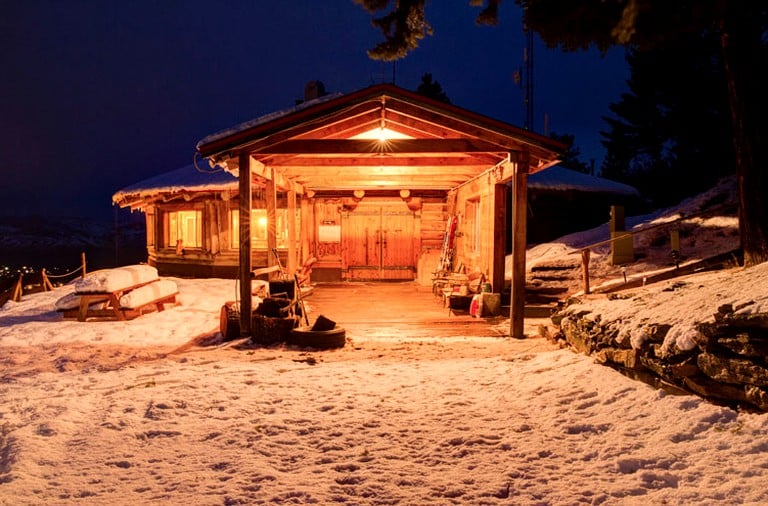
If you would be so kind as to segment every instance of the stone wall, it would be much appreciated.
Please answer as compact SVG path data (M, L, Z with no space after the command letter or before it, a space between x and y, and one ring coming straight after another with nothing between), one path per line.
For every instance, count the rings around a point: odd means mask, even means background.
M662 324L648 326L649 339L638 349L632 348L630 344L617 342L614 327L602 323L587 311L571 314L558 313L551 319L560 329L553 339L580 352L596 357L599 362L612 367L630 376L658 387L696 394L712 401L737 408L768 411L768 313L745 315L737 314L731 305L723 305L716 310L714 322L697 324L696 345L692 350L668 350L662 354L661 347L670 326Z

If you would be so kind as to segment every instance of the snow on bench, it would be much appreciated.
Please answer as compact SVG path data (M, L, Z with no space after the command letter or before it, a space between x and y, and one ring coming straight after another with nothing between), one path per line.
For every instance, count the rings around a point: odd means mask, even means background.
M80 294L85 293L107 293L120 291L159 279L157 268L148 265L140 264L96 271L91 273L84 278L78 279L74 284L75 292Z
M175 297L178 293L177 283L170 280L160 279L135 289L121 296L119 300L120 309L138 309L151 304L161 304L166 301L171 302L175 302ZM158 310L162 310L162 306L158 306Z
M138 316L151 309L162 311L166 303L175 303L178 290L176 283L170 280L163 280L159 278L156 268L146 265L134 265L94 272L74 283L74 293L66 295L56 302L55 307L57 311L63 312L65 318L77 317L79 321L85 321L89 318L107 318L123 320Z

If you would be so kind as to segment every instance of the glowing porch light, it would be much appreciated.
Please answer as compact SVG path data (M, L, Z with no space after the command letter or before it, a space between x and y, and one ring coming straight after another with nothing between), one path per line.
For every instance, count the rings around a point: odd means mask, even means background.
M381 142L385 142L392 139L411 139L412 137L397 131L388 128L384 126L379 126L351 137L353 139L364 139L377 140Z

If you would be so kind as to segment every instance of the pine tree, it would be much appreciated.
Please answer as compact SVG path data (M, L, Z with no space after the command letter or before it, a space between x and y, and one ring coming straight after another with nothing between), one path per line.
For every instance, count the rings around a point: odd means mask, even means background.
M714 38L709 34L676 41L664 48L640 53L631 49L626 56L632 73L628 81L629 92L624 94L617 103L611 104L610 109L614 116L604 118L610 128L602 133L607 152L602 170L604 176L631 184L636 187L657 206L666 206L704 190L722 176L734 173L732 144L728 130L727 103L723 88L717 84L723 80Z
M551 132L549 137L554 140L558 141L568 146L568 149L562 155L560 159L559 165L568 169L588 174L593 173L593 167L587 164L579 159L580 154L580 150L575 143L575 136L572 134L559 134L555 132Z
M768 261L768 193L768 146L765 142L768 79L765 72L768 62L768 46L766 42L768 27L768 4L764 2L705 0L694 2L671 2L661 0L514 0L522 7L526 26L538 33L548 47L571 51L595 47L604 51L617 44L644 51L667 47L673 41L710 32L717 38L724 77L719 84L727 96L733 154L732 163L735 169L739 191L739 227L745 265L753 265ZM419 45L418 41L432 32L424 14L424 0L393 0L390 13L373 21L387 39L368 55L380 59L399 59ZM477 21L492 24L497 21L499 0L471 0L470 4L484 7ZM354 0L373 13L389 7L390 0ZM707 96L704 106L722 96L718 91L717 96Z
M424 73L422 77L421 81L416 91L420 94L446 103L452 103L442 88L441 84L434 80L431 73Z

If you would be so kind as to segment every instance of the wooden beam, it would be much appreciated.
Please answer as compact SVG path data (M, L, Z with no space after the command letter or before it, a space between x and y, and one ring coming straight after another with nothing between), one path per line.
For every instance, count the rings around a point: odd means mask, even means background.
M239 259L240 297L240 332L242 337L251 336L252 292L251 280L252 260L251 224L252 204L252 175L250 170L240 170L239 175ZM250 156L245 150L238 153L239 167L250 167Z
M301 251L300 264L304 264L314 253L313 248L310 246L314 244L314 231L316 227L314 221L313 202L309 196L305 198L301 198L300 203L301 214L300 217L300 237ZM310 193L314 196L314 192L307 192Z
M467 154L461 153L413 153L395 156L391 154L372 153L365 155L356 153L351 155L335 154L305 156L301 155L264 155L256 154L264 165L276 166L281 169L290 168L332 168L341 166L370 167L386 166L391 167L430 167L446 169L446 166L482 166L486 169L502 161L504 157L498 154L476 153Z
M374 167L344 166L330 167L280 168L288 178L301 181L315 177L330 177L339 180L350 177L363 178L397 178L403 176L425 178L438 177L446 177L464 180L481 174L488 166L463 166L458 168L441 166L413 167L401 167L379 166Z
M525 257L526 253L527 197L527 177L529 160L528 151L522 151L518 156L514 167L512 205L512 268L510 306L510 336L519 339L525 338L524 329L525 287L525 276L526 270Z
M502 293L505 287L506 247L506 216L508 188L506 184L494 184L493 201L493 243L491 269L489 276L494 292L498 293Z
M287 209L288 231L288 254L286 267L288 272L292 274L297 272L297 266L296 245L297 241L296 232L296 193L289 190L287 194Z
M396 121L406 124L405 116L412 118L412 127L419 125L430 133L444 137L451 135L461 135L485 139L495 143L500 146L506 146L506 150L516 149L522 146L519 140L510 132L502 133L488 124L488 127L479 124L471 118L459 118L458 116L448 115L412 103L390 98L387 108L404 116ZM479 116L473 119L480 119ZM487 117L480 120L487 120Z
M420 190L435 190L446 191L457 186L467 179L461 178L422 178L412 177L392 179L382 178L353 178L335 179L328 177L322 178L314 178L310 181L306 182L305 186L312 189L314 191L336 189L342 191L353 191L359 189L371 190L376 189L387 190L398 189L406 186L413 191Z
M271 267L278 264L273 251L277 248L276 231L276 211L277 205L275 184L273 179L266 179L265 194L267 221L267 266Z
M267 167L265 164L258 160L251 158L250 163L251 173L260 177L265 180L272 180L278 189L285 191L294 191L298 194L303 194L304 190L301 185L287 178L282 174L274 170L274 167Z
M308 121L292 125L284 130L278 130L265 137L259 136L258 140L248 143L245 147L252 151L257 151L267 146L300 136L311 135L317 137L336 135L340 134L358 122L366 122L379 117L381 104L378 100L370 100L356 105L345 111L344 115L340 117L334 114L329 117L322 117L317 121ZM210 144L223 144L222 140ZM243 132L244 137L248 133ZM329 118L336 118L335 121Z
M383 153L496 153L507 152L503 146L477 139L391 139L384 142L368 139L299 139L285 141L253 152L254 155L271 154L360 154Z

